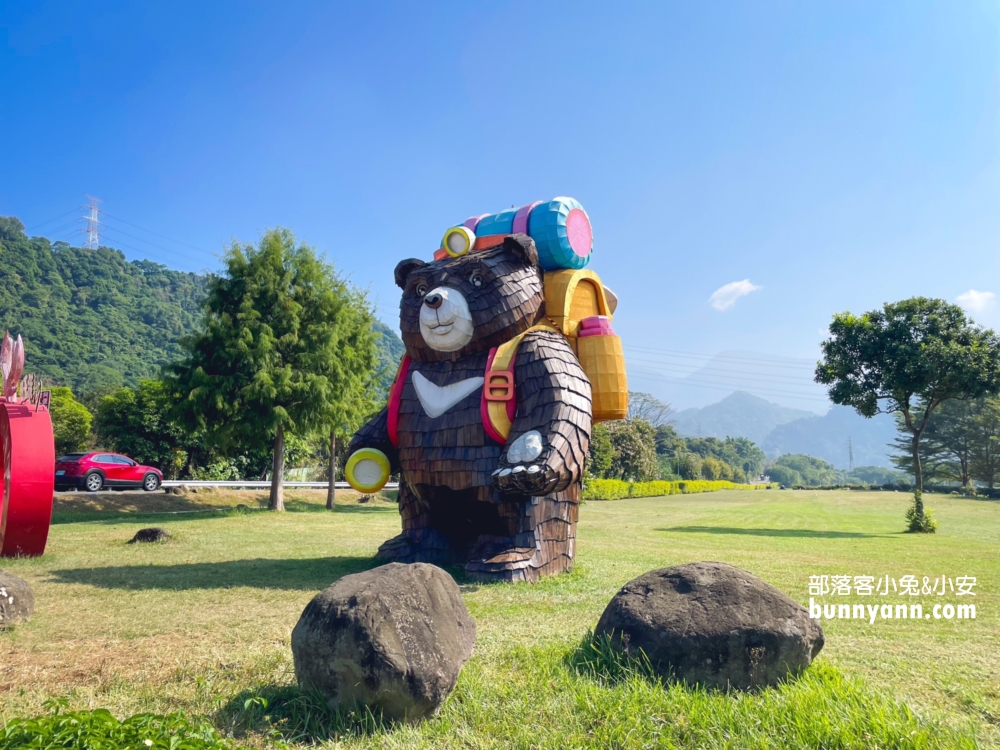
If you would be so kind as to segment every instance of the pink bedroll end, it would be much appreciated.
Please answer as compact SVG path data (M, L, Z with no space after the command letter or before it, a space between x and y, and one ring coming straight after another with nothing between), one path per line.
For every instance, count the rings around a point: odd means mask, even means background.
M582 209L577 208L570 211L566 220L567 237L571 248L578 256L585 257L591 252L593 241L591 224L587 215Z
M578 332L578 337L583 337L607 335L616 335L611 326L611 322L609 317L600 315L586 318L581 320Z
M611 322L608 316L599 315L597 316L593 316L583 319L580 324L582 329L596 329L603 328L607 329L611 328Z

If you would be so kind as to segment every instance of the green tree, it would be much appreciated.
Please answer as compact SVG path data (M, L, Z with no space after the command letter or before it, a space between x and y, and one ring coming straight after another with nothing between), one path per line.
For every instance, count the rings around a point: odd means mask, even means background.
M807 483L800 473L790 467L776 464L768 468L767 473L771 482L776 482L784 487L804 486Z
M767 470L772 479L786 486L798 485L819 486L824 486L840 484L845 476L832 465L818 458L804 454L787 454L778 458Z
M656 427L656 433L655 438L657 454L661 455L672 456L679 450L686 450L684 439L679 436L673 426L669 424L663 424Z
M169 388L161 380L141 379L135 389L122 388L103 398L98 409L95 431L103 447L127 455L140 463L155 466L161 470L167 478L176 478L187 464L190 470L198 445L173 418L171 413L175 403Z
M854 469L847 477L848 481L853 484L888 485L897 485L905 483L909 483L909 478L903 473L879 466L861 466Z
M53 426L54 439L57 455L83 450L90 435L93 416L89 410L77 400L69 387L52 387L51 392L50 413Z
M702 478L702 467L703 461L702 457L695 453L691 452L684 452L677 455L677 473L682 479L689 480L696 480Z
M327 423L329 428L328 469L329 478L326 509L333 509L335 504L335 478L337 470L337 440L347 441L372 415L386 398L381 395L388 392L383 387L390 364L383 359L383 350L378 342L386 338L375 326L373 313L364 294L346 287L347 304L343 305L336 323L340 336L338 365L330 382L331 393L328 399ZM396 373L393 367L391 377Z
M726 480L731 481L733 478L733 470L729 465L713 456L708 456L702 460L701 474L704 479L714 481Z
M648 481L656 478L658 471L658 465L656 457L656 434L654 429L647 421L640 419L622 420L609 423L607 427L613 451L613 460L607 476L628 481Z
M1000 398L988 397L978 401L978 406L972 418L974 434L970 471L974 480L981 482L993 489L1000 474Z
M821 344L823 358L816 366L815 381L828 386L829 397L836 404L852 406L861 415L869 418L880 412L901 413L910 436L915 482L914 501L908 515L910 531L934 531L934 526L925 513L922 498L923 479L920 461L920 441L930 417L936 408L948 399L964 399L996 394L1000 388L1000 340L994 332L977 326L967 319L961 308L938 299L916 297L896 303L886 303L881 310L872 310L859 316L846 312L835 315L829 329L831 337ZM922 414L918 419L914 412L917 400L923 402Z
M766 463L766 457L762 449L749 439L744 437L726 437L725 444L736 456L738 460L738 468L741 468L746 478L751 479L756 478L762 471Z
M376 356L372 311L363 292L355 290L307 245L299 244L287 229L267 230L257 246L233 243L224 256L225 273L210 277L201 331L183 341L188 356L168 368L170 387L178 396L179 410L189 428L204 430L207 440L227 452L238 446L271 446L273 459L269 508L283 511L283 483L286 430L300 435L349 429L354 407L348 402L364 397L368 388L375 388Z
M589 452L587 464L587 473L595 478L606 478L614 462L615 454L607 423L598 423L593 426L589 447Z
M924 480L957 481L967 490L972 484L971 466L974 441L976 437L973 418L981 399L958 400L952 399L942 403L928 420L920 444L920 468ZM912 438L901 414L896 414L896 425L900 435L891 443L897 453L890 457L894 465L902 471L913 474L914 468L911 447ZM920 421L924 410L921 402L914 409L914 420Z
M894 451L889 457L894 467L900 471L913 477L914 471L912 449L912 435L906 427L902 414L896 414L895 420L898 433L889 446ZM922 439L919 445L921 473L924 482L945 481L950 478L951 473L946 464L946 457L935 450L926 439ZM912 480L908 480L908 484L912 484Z

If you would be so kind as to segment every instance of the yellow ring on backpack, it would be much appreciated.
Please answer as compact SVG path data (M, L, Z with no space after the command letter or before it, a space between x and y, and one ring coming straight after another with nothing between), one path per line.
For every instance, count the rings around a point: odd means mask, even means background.
M383 488L388 481L391 471L390 462L384 453L374 448L361 448L350 456L345 467L345 477L350 486L357 491L366 494L376 492Z
M442 239L441 246L450 257L460 257L471 251L476 241L476 236L471 230L464 226L456 226L448 229L445 233Z

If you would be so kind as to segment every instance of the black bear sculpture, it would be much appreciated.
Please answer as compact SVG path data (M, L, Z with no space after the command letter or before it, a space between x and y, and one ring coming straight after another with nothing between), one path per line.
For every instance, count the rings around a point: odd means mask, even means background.
M491 249L427 263L417 259L403 260L395 269L395 281L402 290L400 326L406 351L388 406L355 434L348 452L375 447L388 457L393 473L400 471L399 505L403 532L380 547L377 558L388 561L464 564L470 578L487 581L531 581L572 567L582 478L592 427L591 385L567 339L546 320L543 274L532 238L516 233ZM487 396L497 393L513 389L509 435L501 443L489 422ZM521 335L511 367L512 383L483 383L497 348Z

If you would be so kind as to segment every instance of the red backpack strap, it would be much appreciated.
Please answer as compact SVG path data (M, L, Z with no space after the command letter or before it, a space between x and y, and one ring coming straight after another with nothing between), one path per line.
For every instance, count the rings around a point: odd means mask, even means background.
M410 355L404 355L401 361L395 378L390 388L389 399L387 405L387 428L389 440L393 446L398 448L398 421L401 397L408 373L411 361Z

